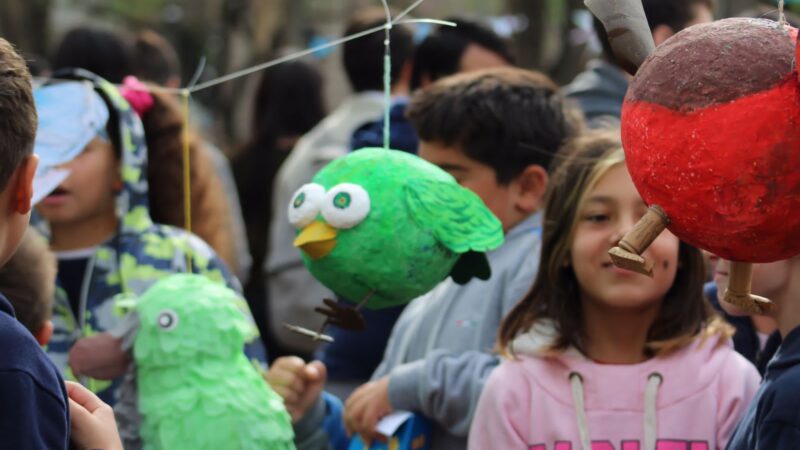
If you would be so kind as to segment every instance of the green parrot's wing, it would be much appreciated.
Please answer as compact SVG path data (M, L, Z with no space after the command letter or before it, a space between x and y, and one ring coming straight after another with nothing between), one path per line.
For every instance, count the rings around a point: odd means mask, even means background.
M501 223L491 212L477 195L455 183L424 179L409 179L404 188L406 201L416 223L422 228L430 231L440 243L455 253L465 253L469 251L483 252L497 248L503 243L503 233Z

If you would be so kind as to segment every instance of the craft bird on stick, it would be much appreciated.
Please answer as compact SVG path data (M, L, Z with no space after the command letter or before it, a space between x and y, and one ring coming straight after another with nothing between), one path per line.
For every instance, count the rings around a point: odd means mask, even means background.
M228 287L196 274L176 274L160 280L136 300L124 299L120 301L136 311L140 325L135 338L133 353L137 369L138 403L143 419L141 433L145 450L249 450L294 450L292 423L281 398L267 384L251 361L247 360L242 350L245 342L256 329L243 312L247 308L244 300Z
M316 309L328 317L324 326L331 324L351 329L363 329L364 324L358 311L362 306L373 309L402 305L427 292L448 276L463 284L473 278L489 279L491 272L484 252L500 247L503 241L502 225L476 194L461 186L446 172L416 156L399 151L370 148L359 150L330 163L314 177L313 182L300 188L288 206L290 222L298 229L294 245L303 251L303 262L316 279L342 297L354 303L354 307L343 306L329 299L325 301L327 308ZM326 339L321 333L290 326L293 330L318 338Z
M696 25L679 32L655 49L639 0L586 0L586 4L605 25L616 57L633 76L622 110L622 138L629 170L637 189L650 208L644 218L609 252L616 265L650 275L653 263L640 256L665 227L683 240L732 261L729 286L724 295L726 301L748 312L762 313L772 308L770 300L750 294L751 263L776 261L800 254L800 95L797 60L798 50L798 30L770 20L737 18Z

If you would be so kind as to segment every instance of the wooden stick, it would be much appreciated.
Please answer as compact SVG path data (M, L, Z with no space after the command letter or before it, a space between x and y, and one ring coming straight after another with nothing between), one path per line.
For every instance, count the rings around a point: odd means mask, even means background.
M652 277L653 262L640 256L669 224L669 220L663 209L657 205L652 205L631 231L626 234L615 247L609 250L613 263L618 267L644 274Z
M772 310L775 306L769 299L751 294L752 272L752 263L730 261L728 286L723 295L724 301L747 313L756 314L763 314Z

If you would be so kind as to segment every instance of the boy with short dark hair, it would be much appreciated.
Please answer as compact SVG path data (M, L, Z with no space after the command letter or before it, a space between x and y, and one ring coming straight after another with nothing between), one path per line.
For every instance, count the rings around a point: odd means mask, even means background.
M69 431L68 398L63 379L29 332L15 318L14 310L6 298L0 294L0 441L5 448L24 449L67 449ZM38 160L32 152L37 123L37 117L32 96L30 76L24 62L8 42L0 38L0 190L0 265L5 264L14 253L26 229L31 208L32 184Z
M34 336L41 346L45 346L49 341L53 331L53 325L51 319L56 277L56 263L55 256L50 251L44 238L33 229L29 229L25 234L16 252L11 258L6 265L0 268L0 290L8 299L14 308L17 318Z
M418 93L412 98L407 115L421 138L420 156L447 171L462 185L475 192L501 221L506 235L504 245L486 254L493 272L489 280L474 280L461 286L448 278L428 293L410 303L394 326L383 360L369 383L362 385L347 401L343 417L346 427L370 440L375 437L375 423L393 410L408 410L420 413L432 422L431 449L464 449L474 411L484 383L500 359L492 351L501 319L530 288L538 268L541 214L540 209L548 179L548 169L561 145L580 129L580 124L565 105L556 85L544 75L520 69L502 68L463 74L443 79ZM304 366L295 360L277 360L271 369L270 382L281 387L278 393L286 393L289 410L306 409L310 412L296 425L299 430L308 425L309 417L322 411L321 402L309 402L324 374L318 364Z

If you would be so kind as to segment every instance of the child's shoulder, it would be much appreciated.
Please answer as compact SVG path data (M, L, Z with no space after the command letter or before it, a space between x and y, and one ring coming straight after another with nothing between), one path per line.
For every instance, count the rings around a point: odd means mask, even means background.
M766 380L757 399L758 416L762 429L771 429L775 427L794 427L800 430L800 414L798 414L798 405L800 405L800 389L797 388L800 383L800 364L786 370L778 377L773 380Z
M779 395L781 399L792 402L794 408L797 409L797 405L800 405L800 389L796 389L800 384L800 327L796 331L792 331L784 340L775 356L767 367L767 371L765 375L765 391L769 391L774 392Z
M0 374L6 373L23 374L28 377L40 388L48 392L57 399L64 399L63 384L57 370L28 330L11 315L12 310L9 302L0 293Z

